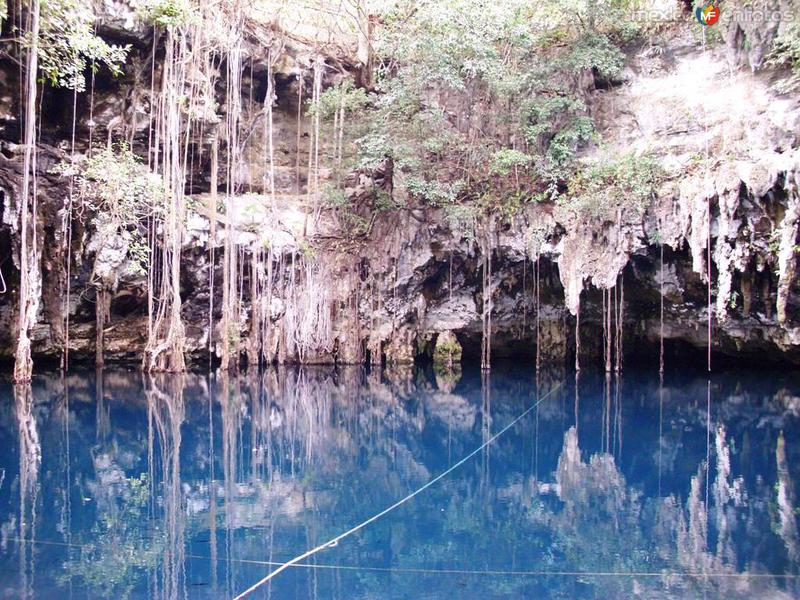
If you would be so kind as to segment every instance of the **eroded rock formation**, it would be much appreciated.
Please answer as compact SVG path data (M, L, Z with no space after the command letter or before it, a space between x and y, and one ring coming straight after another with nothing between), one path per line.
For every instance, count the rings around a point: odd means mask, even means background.
M622 85L587 85L586 100L606 144L586 151L587 160L629 151L655 154L666 175L648 206L607 215L586 214L553 203L527 204L512 214L497 216L486 244L469 228L456 227L444 210L421 204L403 191L403 176L388 163L373 173L351 172L346 184L353 211L309 205L309 152L310 125L299 87L310 90L316 53L298 36L290 36L273 68L251 47L245 46L244 90L254 101L243 104L244 164L233 176L242 194L235 198L233 212L211 225L210 132L196 138L188 194L193 198L183 253L182 298L189 359L206 362L230 336L247 336L252 314L264 314L264 358L281 363L408 363L433 354L444 338L461 346L466 360L479 354L485 293L490 293L493 356L534 356L538 350L543 360L563 365L574 349L575 315L580 311L584 355L600 358L608 314L604 291L614 288L615 315L627 353L656 355L660 332L676 347L704 348L708 342L706 324L711 315L714 353L800 364L800 298L797 287L797 248L800 225L800 106L796 95L782 95L773 89L775 73L738 68L762 59L754 32L732 32L727 46L700 50L690 31L680 27L667 46L633 48ZM57 108L64 95L45 96L39 163L40 229L44 290L33 338L34 357L57 359L66 340L62 307L67 285L71 288L69 346L73 358L92 358L97 340L104 339L106 360L139 360L145 344L146 278L121 261L125 239L106 240L98 224L78 223L71 239L74 264L67 284L63 228L65 189L52 167L67 156L68 116ZM89 142L121 135L138 151L147 147L149 93L141 81L153 39L115 2L99 31L113 40L133 42L130 70L121 81L98 77L91 106L81 97L78 114L78 152L86 152ZM15 96L3 95L0 164L0 268L11 289L0 297L0 353L8 358L13 351L17 272L16 217L21 148L13 142L17 131ZM242 267L244 304L261 310L245 310L231 332L220 331L219 313L209 316L212 271L220 282L224 236L231 236L242 257L263 253L261 266ZM266 142L262 136L267 69L275 74L274 137L274 200L267 192ZM323 77L323 88L363 68L346 50L330 45L323 55L332 68ZM6 62L0 64L4 90L18 84L16 67ZM268 275L268 293L251 298L249 280ZM375 189L393 196L398 208L384 209L377 204ZM482 284L482 265L488 248L492 275L488 288ZM337 135L323 133L322 147L333 146ZM335 176L323 168L314 175L324 182ZM666 310L663 327L658 315L662 294ZM742 53L743 35L751 42L749 53ZM106 324L100 337L94 322Z

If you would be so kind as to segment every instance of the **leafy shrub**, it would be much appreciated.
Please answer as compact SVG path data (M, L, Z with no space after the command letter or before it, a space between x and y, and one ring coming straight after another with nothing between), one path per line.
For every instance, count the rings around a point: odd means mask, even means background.
M63 87L82 92L86 86L85 73L88 68L95 69L102 65L109 69L115 76L121 74L121 67L125 60L129 47L109 44L94 33L94 15L91 4L77 0L50 0L42 5L41 15L39 65L44 79L54 87ZM30 38L23 38L23 43L30 44Z
M111 233L126 231L130 238L128 258L142 270L146 270L149 253L147 249L145 224L148 218L161 215L165 204L165 192L160 177L149 170L125 143L113 148L106 148L95 152L92 156L78 159L73 163L61 162L53 171L65 177L74 177L74 193L79 206L90 214L98 228L102 227Z
M319 111L322 119L332 119L335 113L344 105L345 111L351 113L361 110L368 104L369 100L368 96L363 88L355 88L351 79L346 79L337 86L330 87L321 94L317 103L308 102L311 114Z
M195 18L195 11L191 4L188 0L147 0L141 8L140 12L145 21L150 24L160 27L179 27L187 25Z
M464 188L464 182L459 181L444 183L437 181L428 181L416 177L408 178L406 186L411 195L421 199L432 206L441 206L455 202L461 192Z
M615 77L620 74L624 65L624 56L620 49L612 43L608 37L598 32L588 32L580 38L572 48L566 63L574 70L594 69L601 75L605 77Z
M637 157L632 154L628 154L617 160L595 161L578 171L569 181L567 193L558 200L561 205L572 210L594 216L610 216L611 212L619 208L632 210L643 213L654 194L661 175L660 167L655 160L647 156Z
M495 152L491 160L490 171L494 174L506 176L516 167L519 168L524 168L528 166L532 163L533 157L514 149L504 148Z
M792 72L789 78L778 86L780 91L788 92L800 89L800 25L793 23L788 26L784 32L775 39L772 49L767 61L767 65L775 67L787 67L791 68Z
M478 207L472 204L452 204L444 207L444 213L445 219L453 234L459 237L470 240L475 239L479 212Z

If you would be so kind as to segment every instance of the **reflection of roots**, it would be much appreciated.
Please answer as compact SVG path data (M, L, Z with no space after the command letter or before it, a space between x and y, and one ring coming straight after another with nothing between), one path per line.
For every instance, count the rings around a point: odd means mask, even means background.
M22 492L26 494L33 492L36 488L41 461L41 449L35 417L33 413L33 399L30 385L14 385L15 409L19 433L20 461L20 476Z
M185 410L183 394L186 379L181 375L166 376L148 376L145 385L145 394L147 398L149 422L154 424L162 454L162 474L164 501L166 545L163 561L164 597L169 598L178 598L182 589L181 575L183 571L185 549L184 542L184 524L182 506L180 464L181 428L185 418Z
M36 421L33 412L33 398L30 385L14 385L15 411L18 426L20 471L20 502L19 525L21 584L25 597L34 597L33 590L29 588L28 573L31 572L31 582L33 581L34 565L34 554L31 549L29 565L28 551L26 541L35 528L38 483L38 479L41 463L41 448Z

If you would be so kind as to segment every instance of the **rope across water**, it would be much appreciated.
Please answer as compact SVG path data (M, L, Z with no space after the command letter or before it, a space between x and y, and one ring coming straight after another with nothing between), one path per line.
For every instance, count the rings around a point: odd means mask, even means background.
M547 398L560 387L562 383L558 383L521 414L478 447L446 470L409 494L383 510L341 534L313 548L283 564L234 598L234 600L241 600L269 581L283 571L327 548L335 547L342 540L381 518L415 497L461 466L488 446L536 408Z

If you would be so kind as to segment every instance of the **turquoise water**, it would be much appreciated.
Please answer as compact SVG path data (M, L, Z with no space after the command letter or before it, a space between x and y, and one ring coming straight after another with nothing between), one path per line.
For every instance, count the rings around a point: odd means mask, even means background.
M619 381L586 373L576 385L574 376L547 372L538 381L530 369L497 368L489 377L467 369L459 379L415 370L368 373L360 369L269 370L258 376L221 379L195 375L148 378L134 372L38 377L29 389L0 384L0 598L232 598L282 563L369 518L457 463L523 414L513 426L447 476L374 523L282 573L256 591L252 598L800 598L800 540L797 522L800 463L800 381L788 372L746 377L732 374L711 377L668 376L661 385L657 374L627 372Z

